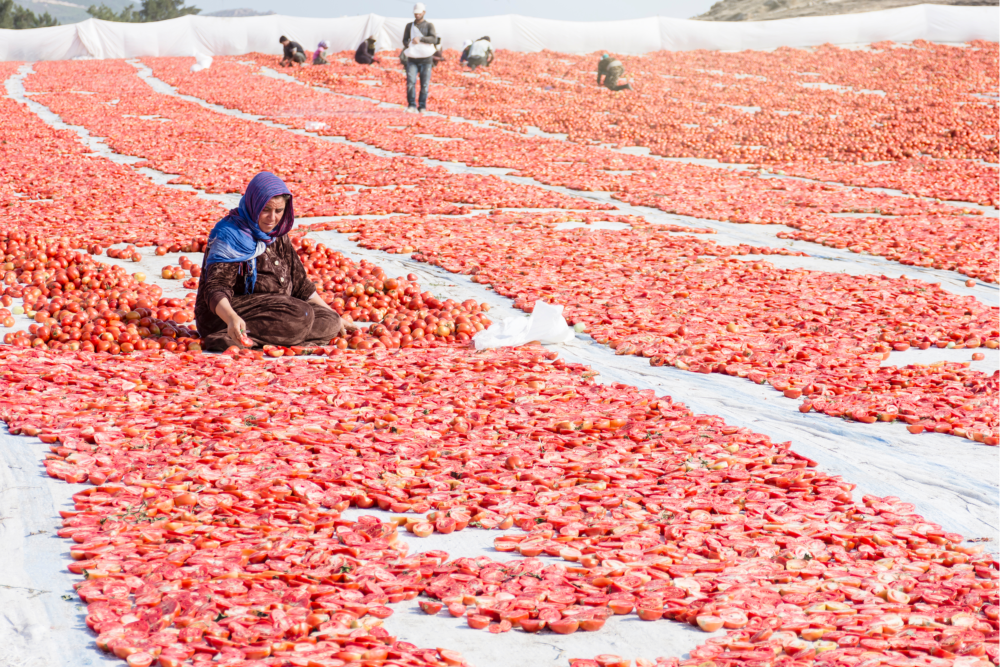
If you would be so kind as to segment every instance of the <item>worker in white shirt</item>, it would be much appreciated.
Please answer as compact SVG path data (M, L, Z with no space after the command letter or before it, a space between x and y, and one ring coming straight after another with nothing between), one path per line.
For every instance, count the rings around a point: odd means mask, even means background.
M489 36L484 36L472 43L468 48L468 56L466 63L473 71L478 67L482 65L488 66L494 61L494 54Z
M403 37L404 48L402 55L406 73L407 110L413 112L423 112L426 107L434 55L438 38L433 24L425 20L426 9L424 3L416 3L413 8L414 20L405 26ZM420 90L419 98L416 97L416 83L419 76Z

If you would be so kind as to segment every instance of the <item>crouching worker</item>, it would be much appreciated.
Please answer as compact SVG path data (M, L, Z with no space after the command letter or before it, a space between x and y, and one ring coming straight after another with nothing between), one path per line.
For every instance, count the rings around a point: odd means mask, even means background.
M196 299L195 318L206 350L223 351L232 346L245 347L270 344L287 347L301 345L327 345L333 337L354 331L318 295L287 235L292 228L294 220L292 197L284 182L270 172L260 172L249 183L238 207L217 223L210 234Z
M329 63L325 56L329 46L327 40L323 40L318 43L317 48L313 54L312 65L325 65Z
M610 90L617 91L627 89L631 91L632 87L629 83L619 84L618 81L624 74L624 68L622 64L619 60L610 57L609 54L604 54L598 64L597 73L597 83L604 86Z
M375 56L376 51L375 50L376 40L374 36L370 36L365 41L360 44L355 53L354 59L356 63L369 65L378 62Z
M283 59L279 62L280 66L291 66L296 63L301 67L306 61L306 55L304 49L298 42L290 40L285 36L280 36L279 41L283 48Z
M488 67L494 60L494 54L489 35L485 36L473 42L468 48L468 56L465 62L473 72L478 67L484 65Z

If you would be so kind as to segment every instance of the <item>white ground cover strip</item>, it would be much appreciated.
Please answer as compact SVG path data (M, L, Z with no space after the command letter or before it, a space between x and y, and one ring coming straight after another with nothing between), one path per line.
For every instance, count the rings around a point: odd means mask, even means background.
M649 366L647 359L618 355L582 334L569 344L549 347L567 360L583 363L600 372L597 381L625 383L682 401L695 412L723 416L729 424L748 427L779 442L790 441L794 450L817 461L821 469L858 485L855 499L863 494L894 495L913 504L924 517L968 538L991 538L984 547L997 554L1000 531L997 491L1000 480L1000 449L941 434L911 435L902 424L861 424L798 411L797 403L766 386L719 374L705 375ZM58 510L72 508L71 495L84 488L47 477L41 463L48 447L35 438L11 436L0 427L0 597L0 665L15 667L118 665L123 663L94 649L93 634L84 626L84 607L71 588L80 578L68 572L68 544L54 535L61 526ZM501 637L467 628L463 619L427 616L411 601L393 605L397 612L384 623L390 633L421 646L454 648L479 667L505 667L515 664L565 667L568 657L589 657L607 651L629 657L682 656L708 637L694 628L673 622L644 623L633 615L611 619L600 632L569 635L510 633ZM720 233L707 237L723 244L788 245L809 253L810 257L748 256L747 260L764 260L776 265L860 274L883 273L940 282L946 290L997 305L998 287L980 283L974 288L964 287L965 277L950 272L903 266L884 259L797 242L776 241L777 226L741 225L669 215L657 210L625 205L604 194L550 188L580 197L606 198L623 212L637 213L654 222L677 222L714 228ZM471 298L491 304L490 318L527 317L504 298L463 276L402 256L362 248L338 232L312 232L309 236L352 258L378 263L390 275L416 274L426 290L458 300ZM503 532L467 530L423 539L405 535L413 551L443 549L453 557L486 555L499 561L518 557L492 549L492 540ZM77 132L84 142L106 158L132 165L138 158L116 154L83 128L65 125L44 106L25 98L20 81L8 82L8 95L27 102L48 124ZM157 256L147 247L140 263L100 257L100 261L122 265L132 272L143 271L171 297L191 291L159 277L163 265L176 265L179 254ZM931 350L894 353L888 363L930 363L938 360L969 361L969 350ZM974 367L987 373L998 368L998 353L988 351L986 362L974 362ZM198 195L233 207L239 195ZM141 172L164 186L172 176L144 168ZM351 509L346 516L388 513ZM301 225L331 218L299 218ZM186 254L199 265L201 253ZM448 165L458 171L470 170L462 165ZM616 227L594 224L591 229Z
M561 635L553 633L531 634L517 630L501 635L468 628L465 618L452 618L445 608L433 618L419 609L418 599L392 605L396 613L383 623L388 631L420 646L451 648L459 651L475 667L508 667L526 665L541 667L566 667L569 658L591 657L603 653L617 654L631 660L642 657L652 659L658 656L684 656L711 636L722 635L723 631L707 634L693 626L672 621L644 622L637 615L611 616L600 631ZM493 547L493 540L501 535L523 533L518 529L485 531L470 529L445 535L434 533L428 538L419 538L400 529L400 535L410 546L410 554L433 549L446 551L452 558L486 556L498 562L522 559L516 552L498 552ZM351 508L343 514L351 519L368 514L387 521L394 515L389 512ZM549 564L567 566L567 561L542 555L539 559Z
M93 633L84 624L86 606L75 593L71 585L81 579L66 569L70 559L68 541L57 537L55 533L62 526L58 511L73 509L72 495L79 492L84 486L68 484L48 476L40 463L50 448L36 438L10 436L5 425L0 428L0 542L3 546L0 556L0 665L7 667L45 667L109 665L122 666L123 662L96 649Z

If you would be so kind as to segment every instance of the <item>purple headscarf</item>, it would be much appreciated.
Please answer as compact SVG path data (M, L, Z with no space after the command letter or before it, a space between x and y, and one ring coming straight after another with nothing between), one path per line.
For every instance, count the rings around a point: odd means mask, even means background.
M229 214L215 225L209 237L209 252L206 262L206 267L216 263L230 263L245 262L249 264L246 279L247 293L252 293L256 282L256 259L277 238L287 234L294 224L294 214L290 191L282 180L270 172L260 172L249 183L238 207L230 210ZM289 195L282 220L271 233L262 232L258 224L259 216L267 203L273 198L282 195Z

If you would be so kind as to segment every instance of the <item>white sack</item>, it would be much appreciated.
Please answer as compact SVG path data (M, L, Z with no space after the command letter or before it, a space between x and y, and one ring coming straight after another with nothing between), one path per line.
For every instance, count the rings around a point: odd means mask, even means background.
M195 64L191 66L190 71L195 72L201 71L210 68L214 59L210 56L202 54L195 54L196 62Z
M492 324L488 329L479 332L472 337L477 350L505 347L516 347L535 341L545 344L555 344L568 342L574 338L574 329L568 326L562 315L563 305L551 305L542 301L537 301L529 318L508 318Z

